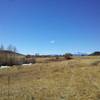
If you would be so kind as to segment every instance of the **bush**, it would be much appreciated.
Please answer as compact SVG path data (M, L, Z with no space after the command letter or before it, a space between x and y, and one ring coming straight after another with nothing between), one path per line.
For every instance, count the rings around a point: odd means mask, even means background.
M66 53L65 52L64 57L66 60L72 59L72 54L70 53Z
M26 55L24 59L23 59L25 64L26 64L33 63L31 64L36 63L35 57L31 55Z
M96 61L90 64L93 66L98 66L96 65L100 64L100 61Z
M25 58L24 61L25 64L33 63L37 63L36 62L35 58Z
M58 55L55 56L56 58L57 61L59 58L59 56Z

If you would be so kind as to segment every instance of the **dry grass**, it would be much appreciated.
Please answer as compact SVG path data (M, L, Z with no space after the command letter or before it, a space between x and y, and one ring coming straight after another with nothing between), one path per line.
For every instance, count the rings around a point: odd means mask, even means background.
M100 100L100 66L99 64L95 65L91 64L97 61L99 61L99 57L94 57L96 58L90 57L84 57L82 58L76 58L72 60L66 61L57 62L43 63L37 63L31 66L27 66L23 67L20 66L16 67L16 66L12 68L8 69L1 69L0 72L0 100Z

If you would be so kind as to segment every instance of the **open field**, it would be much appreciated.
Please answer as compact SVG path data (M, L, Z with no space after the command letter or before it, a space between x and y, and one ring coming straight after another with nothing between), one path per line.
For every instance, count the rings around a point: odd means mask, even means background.
M34 64L31 66L23 66L25 67L19 66L15 67L6 69L0 69L0 100L100 100L100 56L96 57L75 57L74 59L66 61L52 62L45 63L44 60L45 59L37 59L38 63Z

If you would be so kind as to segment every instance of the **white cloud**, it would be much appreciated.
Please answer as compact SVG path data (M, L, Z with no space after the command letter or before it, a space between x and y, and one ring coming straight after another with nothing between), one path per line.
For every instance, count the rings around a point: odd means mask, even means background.
M50 43L53 44L55 43L55 40L51 40Z

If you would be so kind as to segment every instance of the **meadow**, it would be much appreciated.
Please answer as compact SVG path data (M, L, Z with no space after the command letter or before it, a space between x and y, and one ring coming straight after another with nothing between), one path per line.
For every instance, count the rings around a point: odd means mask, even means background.
M100 56L94 56L96 57L89 56L85 56L87 57L74 57L73 59L69 60L54 61L46 62L47 61L46 59L48 58L37 58L37 63L30 66L14 66L10 68L0 69L0 100L100 100Z

